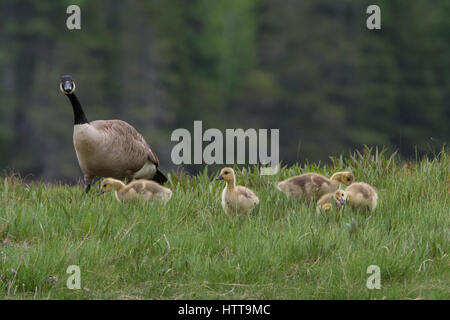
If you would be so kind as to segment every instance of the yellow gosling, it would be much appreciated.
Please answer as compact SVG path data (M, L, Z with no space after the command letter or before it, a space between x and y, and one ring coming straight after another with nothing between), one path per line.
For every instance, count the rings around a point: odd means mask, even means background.
M224 210L227 214L231 215L235 213L240 214L246 214L250 213L259 202L258 197L249 189L245 187L241 186L236 186L235 179L235 174L233 169L226 167L221 170L220 174L215 180L223 180L226 182L226 186L223 190L222 195L222 206Z
M349 185L354 181L354 175L350 172L347 171L343 172L338 172L332 175L330 179L327 178L319 174L313 173L308 173L286 179L278 184L278 189L283 192L288 196L292 196L300 200L305 200L308 202L318 199L324 195L335 191L339 188L340 184Z
M102 181L101 186L101 192L109 192L114 191L116 198L119 202L127 202L136 199L142 199L146 201L160 200L166 203L170 199L172 195L172 191L169 189L164 187L153 181L147 180L136 180L126 185L121 181L116 179L111 178L107 178Z
M333 193L329 193L321 197L318 202L316 211L319 213L322 211L328 211L332 209L332 200L334 200L335 205L337 209L339 209L343 207L347 200L348 196L347 192L341 189L339 189Z
M374 211L377 205L378 197L377 192L369 184L361 182L357 182L348 186L345 190L348 194L348 203L353 209L358 210L357 209Z

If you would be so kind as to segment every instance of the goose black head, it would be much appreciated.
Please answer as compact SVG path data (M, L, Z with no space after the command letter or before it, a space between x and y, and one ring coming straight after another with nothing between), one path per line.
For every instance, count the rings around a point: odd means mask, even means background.
M61 78L60 89L63 93L67 95L72 94L75 90L75 83L70 75L63 75Z

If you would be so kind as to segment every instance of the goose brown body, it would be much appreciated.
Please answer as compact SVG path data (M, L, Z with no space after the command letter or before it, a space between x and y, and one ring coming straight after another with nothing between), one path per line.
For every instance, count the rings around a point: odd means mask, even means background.
M300 200L312 201L317 199L326 194L336 191L341 183L348 185L354 181L354 175L350 172L337 172L329 179L319 174L313 173L307 173L289 178L283 181L278 184L278 189L286 194L286 195L294 197Z
M127 180L143 178L151 179L155 175L159 162L158 158L152 151L141 134L129 124L121 120L99 120L84 124L74 125L73 141L79 164L85 176L85 180L89 183L95 176L106 177L111 177L122 180L127 179ZM147 172L140 171L146 164L148 168Z

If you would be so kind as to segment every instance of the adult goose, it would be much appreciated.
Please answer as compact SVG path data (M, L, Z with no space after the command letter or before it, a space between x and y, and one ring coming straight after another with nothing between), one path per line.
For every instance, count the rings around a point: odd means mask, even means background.
M161 184L168 180L158 169L159 163L159 159L149 146L142 135L131 125L121 120L98 120L89 122L75 93L75 83L70 75L65 75L61 77L60 89L69 99L72 105L74 116L74 124L73 141L79 165L84 174L85 190L87 193L95 176L102 177L110 177L121 180L146 179L151 179Z

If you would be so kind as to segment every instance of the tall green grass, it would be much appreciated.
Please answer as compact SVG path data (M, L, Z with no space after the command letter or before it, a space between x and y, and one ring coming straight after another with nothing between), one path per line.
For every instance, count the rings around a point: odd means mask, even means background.
M431 159L426 158L411 162L403 162L395 155L387 155L386 151L366 148L363 152L355 152L347 157L331 158L331 165L308 164L304 166L283 167L277 176L260 176L257 168L237 169L237 183L252 188L261 200L256 212L247 217L231 218L225 215L220 204L220 194L225 184L212 180L216 172L205 171L195 176L171 174L169 179L174 195L167 205L140 203L119 204L111 193L99 197L95 192L85 195L81 186L27 184L15 175L2 178L0 185L0 298L5 299L450 299L450 157L446 149ZM288 198L276 189L277 181L305 172L318 172L327 176L345 169L353 171L358 181L364 181L374 186L379 194L379 203L375 213L356 213L347 208L342 213L316 214L315 208ZM371 265L378 265L381 271L381 290L370 290L366 287L367 269ZM66 272L69 265L79 265L81 272L81 290L68 290L66 283L69 276Z

